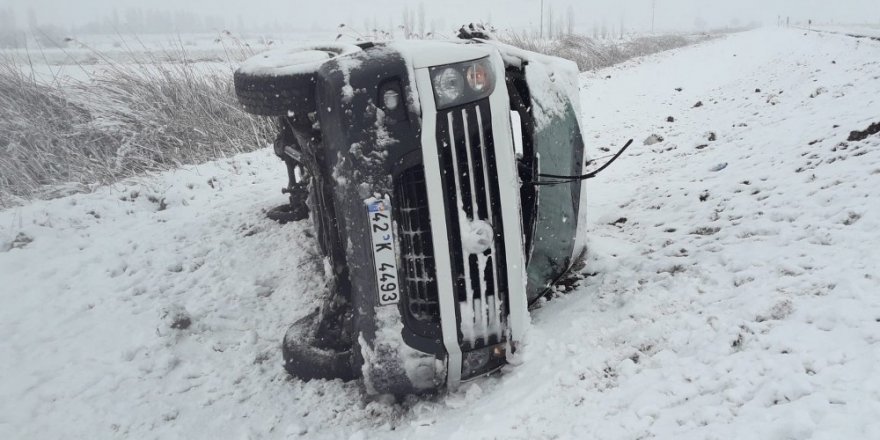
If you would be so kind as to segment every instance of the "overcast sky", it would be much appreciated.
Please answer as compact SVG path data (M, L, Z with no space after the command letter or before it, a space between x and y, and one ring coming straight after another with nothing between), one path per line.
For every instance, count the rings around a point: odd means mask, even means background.
M121 16L127 8L182 10L222 16L231 28L241 23L249 27L272 21L297 24L303 28L332 28L342 22L361 28L374 20L384 27L391 21L399 25L404 4L416 10L420 1L390 0L167 0L0 0L0 9L12 8L20 26L26 26L29 9L40 24L78 25L110 15L115 8ZM776 15L791 16L792 20L830 21L852 23L880 23L880 0L656 0L656 25L659 30L690 30L699 17L710 27L732 24L735 19L743 25L753 20L775 25ZM444 1L423 1L427 19L448 28L470 21L490 21L499 28L521 28L538 25L541 0L448 0ZM628 29L648 30L651 24L652 0L544 0L545 7L551 6L557 16L572 6L578 29L585 30L602 21L617 25L622 19Z

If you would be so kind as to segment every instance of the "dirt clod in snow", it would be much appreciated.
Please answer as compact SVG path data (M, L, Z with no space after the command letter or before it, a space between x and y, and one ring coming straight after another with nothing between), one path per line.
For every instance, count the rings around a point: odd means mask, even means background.
M192 319L190 315L184 307L179 305L171 305L163 313L162 318L168 325L172 329L184 330L190 327L192 323Z
M684 266L677 264L666 267L657 270L656 273L660 274L663 273L668 273L673 276L678 273L686 272L687 269Z
M870 124L865 130L859 131L852 131L849 136L847 140L852 142L853 141L860 141L866 139L868 136L880 133L880 122Z
M722 163L718 164L711 168L710 171L715 172L721 171L721 170L725 169L728 165L727 161Z
M702 101L698 101L694 104L693 108L698 108L703 106L703 105Z
M741 347L744 342L744 336L741 332L735 340L731 342L731 347L735 349L737 349Z
M621 217L611 223L609 223L609 225L616 226L624 224L629 220L625 217Z
M695 229L690 233L693 235L699 235L706 236L713 235L719 232L721 229L720 227L716 227L700 227Z
M164 211L168 206L164 197L161 198L156 196L151 195L147 197L148 201L157 205L157 211Z
M661 136L656 134L652 134L652 135L645 139L644 141L644 145L653 145L664 141L664 138Z
M20 231L9 246L10 249L20 249L24 248L35 240L32 237Z
M791 300L786 299L777 303L765 314L760 315L756 318L756 322L764 322L770 320L782 320L792 314L794 308Z
M853 225L855 223L860 219L861 219L861 215L857 213L853 212L849 212L847 217L842 223L847 226Z
M675 118L672 116L668 116L666 120L666 121L671 123L674 122L675 122Z
M15 237L12 242L4 243L0 242L0 251L4 252L13 249L22 249L34 241L34 238L20 231Z
M715 132L709 132L707 135L707 140L711 142L715 141L717 140L717 136Z

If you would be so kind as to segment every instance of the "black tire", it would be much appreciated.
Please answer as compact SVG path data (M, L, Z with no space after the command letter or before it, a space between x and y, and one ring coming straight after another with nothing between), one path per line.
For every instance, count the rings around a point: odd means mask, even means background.
M340 344L344 343L343 338L335 333L334 328L327 328L326 321L322 324L320 308L292 324L285 335L282 346L282 352L286 371L293 376L308 381L314 379L340 379L344 381L352 380L356 378L355 372L352 367L351 349L340 349Z
M360 47L353 45L332 43L305 45L268 51L252 57L241 64L234 74L235 91L239 102L245 111L252 114L264 116L288 116L292 113L304 115L314 111L314 99L317 70L326 62L336 57L345 56L361 51Z
M308 209L302 209L306 207L295 208L289 203L280 205L267 211L266 216L270 219L275 221L283 225L290 222L294 222L306 219L309 215Z

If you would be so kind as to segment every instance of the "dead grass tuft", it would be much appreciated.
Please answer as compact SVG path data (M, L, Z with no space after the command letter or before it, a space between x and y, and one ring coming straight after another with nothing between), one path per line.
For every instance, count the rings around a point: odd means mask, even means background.
M165 53L130 62L121 62L105 59L106 65L84 82L43 84L33 77L28 66L9 57L0 59L0 208L34 197L52 197L61 187L80 191L90 185L108 183L147 172L165 170L185 164L194 164L260 148L273 134L269 119L251 117L239 109L233 88L231 70L213 69L189 61L184 51L172 56Z

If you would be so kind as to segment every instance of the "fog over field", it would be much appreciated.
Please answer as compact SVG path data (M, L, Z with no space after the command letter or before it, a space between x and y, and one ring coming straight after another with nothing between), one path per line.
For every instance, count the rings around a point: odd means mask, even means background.
M238 0L156 0L148 3L132 0L88 0L73 2L57 0L3 0L0 4L0 22L23 28L48 25L74 28L108 22L114 24L120 32L166 30L174 21L181 32L225 28L238 31L271 27L310 30L332 29L342 22L362 28L397 26L402 20L402 13L405 8L425 17L425 28L443 31L466 22L479 21L488 22L500 28L528 29L539 27L541 4L545 6L545 23L551 15L557 20L568 21L571 16L575 28L584 32L604 23L619 25L637 31L661 30L697 30L729 26L737 27L750 24L776 25L776 19L789 17L793 22L880 23L880 11L877 0L743 0L739 1L701 0L586 0L580 1L550 0L487 0L480 2L465 0L450 0L441 2L394 0L363 1L331 0L316 2L273 0L246 2ZM158 17L155 22L144 25L135 22L139 15ZM171 15L155 14L158 10Z

